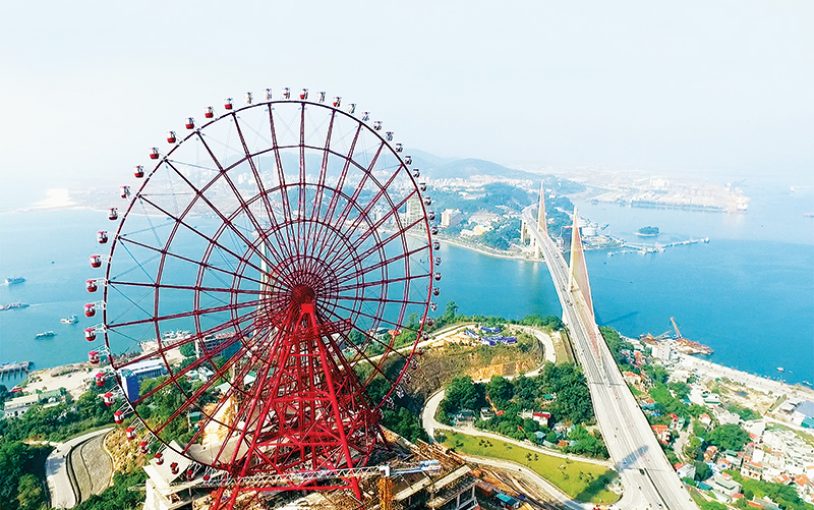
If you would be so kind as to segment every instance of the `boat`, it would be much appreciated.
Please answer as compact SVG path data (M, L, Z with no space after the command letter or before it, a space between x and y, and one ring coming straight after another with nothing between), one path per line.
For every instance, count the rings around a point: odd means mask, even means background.
M77 323L78 319L76 315L73 314L68 317L64 317L60 319L60 323L68 325L72 325Z
M6 277L4 281L4 284L8 286L24 283L27 279L23 277Z
M660 232L660 228L653 226L647 226L639 228L636 234L637 236L642 237L657 237Z
M35 335L35 339L39 339L50 338L56 336L56 332L50 330L44 332L38 333Z
M2 305L0 305L0 311L4 311L18 309L23 309L28 307L30 306L26 303L17 302L8 304Z
M783 372L786 370L782 367L777 367L777 371L782 373Z

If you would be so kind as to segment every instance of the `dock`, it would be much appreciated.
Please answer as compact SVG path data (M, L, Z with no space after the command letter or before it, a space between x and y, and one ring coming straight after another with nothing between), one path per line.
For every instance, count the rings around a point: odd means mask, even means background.
M32 362L30 361L25 361L21 362L7 363L0 364L0 381L7 377L11 379L23 374L29 372Z

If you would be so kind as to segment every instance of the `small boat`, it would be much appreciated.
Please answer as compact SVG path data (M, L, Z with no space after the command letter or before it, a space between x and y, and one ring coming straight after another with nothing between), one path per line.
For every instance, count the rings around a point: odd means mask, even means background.
M4 311L18 309L23 309L28 307L30 306L26 303L17 302L8 304L2 305L0 305L0 311Z
M783 372L786 370L782 367L777 367L777 371L779 372Z
M23 277L6 277L4 281L4 284L8 286L24 283L27 279Z
M73 314L68 317L64 317L60 319L60 323L68 325L72 325L77 323L78 319L76 315Z
M35 339L41 339L50 338L56 336L56 332L52 331L46 331L44 332L38 333L35 335Z

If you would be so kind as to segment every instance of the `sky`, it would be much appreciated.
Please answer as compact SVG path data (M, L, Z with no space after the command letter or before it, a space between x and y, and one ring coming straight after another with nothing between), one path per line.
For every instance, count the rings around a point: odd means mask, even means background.
M385 122L406 145L444 156L481 158L531 170L580 168L633 169L670 174L722 175L728 178L773 174L792 183L814 172L814 2L775 0L653 2L649 1L464 1L274 2L154 1L8 2L0 19L0 148L0 199L32 189L116 182L172 129L182 130L183 120L230 95L241 99L248 90L310 87L355 102Z

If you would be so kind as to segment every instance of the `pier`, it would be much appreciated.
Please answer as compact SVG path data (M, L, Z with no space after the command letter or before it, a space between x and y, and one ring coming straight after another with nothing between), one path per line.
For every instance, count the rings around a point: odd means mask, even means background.
M7 378L12 379L19 375L23 374L28 372L32 364L32 361L25 361L21 362L8 363L0 364L0 380Z

